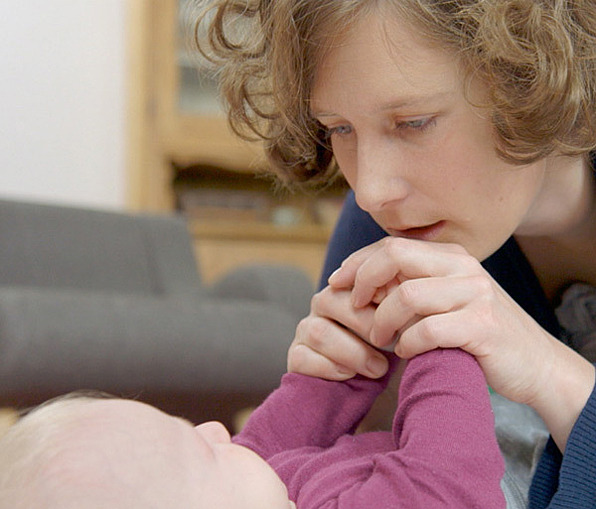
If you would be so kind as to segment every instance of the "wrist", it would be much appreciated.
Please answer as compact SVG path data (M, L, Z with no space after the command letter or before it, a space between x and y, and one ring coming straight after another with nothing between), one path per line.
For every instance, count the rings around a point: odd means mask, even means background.
M528 404L537 411L545 423L559 449L564 452L569 435L592 393L596 379L596 371L592 364L576 352L550 335L548 344L543 345L548 349L548 354L542 366L539 386L535 388L535 392Z

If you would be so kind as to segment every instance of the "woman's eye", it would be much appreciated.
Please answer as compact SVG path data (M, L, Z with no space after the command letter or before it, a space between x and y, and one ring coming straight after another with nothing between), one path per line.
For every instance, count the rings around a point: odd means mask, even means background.
M436 121L434 117L425 117L406 121L400 121L396 123L396 128L402 130L423 131L433 126Z
M326 134L327 138L329 138L334 135L344 136L348 135L352 133L352 127L349 125L341 125L335 127L327 128Z

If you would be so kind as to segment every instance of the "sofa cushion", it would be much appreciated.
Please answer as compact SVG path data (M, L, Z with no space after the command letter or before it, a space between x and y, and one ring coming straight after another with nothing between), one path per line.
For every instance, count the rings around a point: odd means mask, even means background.
M136 216L104 211L5 201L0 202L0 285L14 286L79 289L112 293L160 294L165 292L165 278L158 257L161 253L153 246L154 236L149 229L150 221L142 221ZM195 265L191 259L189 266L194 270L194 278L187 283L198 289L199 283ZM189 279L187 274L179 276L178 280ZM185 246L190 252L190 241L186 240Z
M286 356L298 319L290 313L267 302L226 299L184 299L98 294L72 290L62 291L12 287L0 291L0 384L4 395L21 391L59 394L80 389L95 389L120 394L142 391L233 392L270 391L276 386L285 369Z

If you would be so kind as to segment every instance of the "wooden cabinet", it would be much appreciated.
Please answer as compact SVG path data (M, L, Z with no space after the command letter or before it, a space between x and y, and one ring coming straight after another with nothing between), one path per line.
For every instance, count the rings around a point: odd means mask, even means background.
M262 178L267 166L259 145L241 141L230 132L216 96L216 87L205 75L201 77L185 49L184 30L188 8L197 0L130 0L130 61L129 202L132 209L164 211L180 208L189 215L204 278L210 280L240 263L265 261L295 264L304 268L316 281L323 260L326 244L341 202L342 190L315 196L277 195L270 182Z

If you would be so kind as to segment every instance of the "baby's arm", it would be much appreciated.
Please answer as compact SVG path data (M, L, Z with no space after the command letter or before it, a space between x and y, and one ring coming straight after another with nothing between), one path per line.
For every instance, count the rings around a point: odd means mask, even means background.
M494 422L487 389L482 373L474 358L460 350L434 350L410 360L402 379L398 409L395 417L393 433L374 433L343 437L330 448L308 447L286 452L270 459L270 463L283 479L299 509L359 509L363 507L386 508L464 508L493 509L506 507L500 484L505 467L494 435Z
M346 382L334 382L294 373L284 374L280 387L269 396L254 412L241 432L233 439L235 443L248 447L266 459L282 452L307 446L330 447L341 436L352 433L369 410L376 398L386 387L397 362L397 357L388 354L391 366L388 374L378 380L374 380L358 376Z

